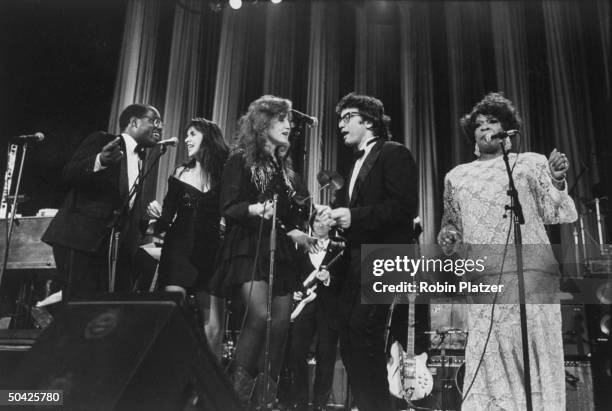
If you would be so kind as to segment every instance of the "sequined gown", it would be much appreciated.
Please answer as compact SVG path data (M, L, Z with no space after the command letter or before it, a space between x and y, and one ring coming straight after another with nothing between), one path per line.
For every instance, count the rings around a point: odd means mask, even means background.
M534 153L510 154L510 162L526 222L521 226L524 249L524 266L526 286L527 311L533 410L565 410L565 381L560 308L554 297L558 290L558 268L543 224L571 223L577 219L576 207L567 192L567 184L563 191L557 189L552 183L546 156ZM491 245L487 250L493 254L484 272L468 279L473 282L497 284L499 276L501 259L505 260L501 282L511 289L516 283L516 267L513 252L513 232L508 235L511 218L503 218L504 206L510 202L507 194L508 180L502 156L489 160L475 161L454 167L445 177L443 228L449 228L461 233L463 243L473 248ZM511 294L500 295L494 310L492 332L481 366L461 410L525 410L526 406L524 390L519 308L516 296ZM473 298L468 307L468 341L466 347L466 372L464 380L464 392L472 381L486 341L491 319L491 304L481 304L492 301ZM510 251L503 259L501 251L508 237Z

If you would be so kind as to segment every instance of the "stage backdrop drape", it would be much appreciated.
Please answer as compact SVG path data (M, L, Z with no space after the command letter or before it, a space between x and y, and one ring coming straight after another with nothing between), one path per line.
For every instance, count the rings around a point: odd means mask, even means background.
M459 127L459 118L481 97L485 87L484 72L487 68L483 61L483 51L480 46L481 42L481 25L477 22L486 21L488 6L482 2L449 2L444 4L444 11L446 35L443 39L446 43L448 86L448 116L438 119L441 124L448 124L448 128L440 131L448 133L450 140L451 154L446 156L441 177L448 171L450 166L473 159L474 145L473 139L465 137ZM440 153L443 160L445 158L444 153Z
M428 10L425 4L412 3L399 4L400 15L401 39L400 51L401 59L400 81L402 93L404 128L404 142L411 151L419 167L419 215L422 221L423 235L419 242L426 244L435 243L439 221L439 200L440 194L438 172L438 164L436 151L435 106L432 71L432 50L430 34L428 30L429 24L429 17Z
M524 123L521 131L520 142L515 138L513 145L520 144L520 151L531 151L530 139L532 134L530 118L531 112L529 101L527 47L526 31L524 14L525 8L523 3L511 4L504 2L493 2L490 4L492 25L496 28L493 32L493 37L498 90L503 90L506 96L513 101L520 110L521 116Z
M109 132L119 132L119 122L118 118L121 110L130 104L137 103L150 103L153 91L154 71L158 39L156 35L159 29L160 9L161 0L129 0L127 6L122 47L108 128Z
M235 128L235 124L240 111L240 99L241 91L244 87L243 82L248 45L247 32L247 23L249 19L248 13L237 13L227 7L223 12L219 56L217 64L217 80L215 84L215 94L212 119L219 125L227 141L231 141Z
M337 118L334 111L334 106L340 97L339 78L338 36L336 32L340 6L336 3L322 2L315 2L311 5L309 53L308 65L307 112L319 120L319 126L310 130L307 142L308 163L306 169L306 181L316 203L328 205L332 197L330 190L321 191L316 178L317 174L320 170L336 170L337 142Z
M554 146L568 154L572 162L568 182L575 198L590 200L594 195L592 187L600 182L599 168L610 167L609 161L599 164L609 150L609 132L605 126L610 106L610 4L604 1L458 1L436 2L408 1L324 1L244 4L240 10L212 11L205 2L191 0L174 3L175 14L169 34L154 33L160 2L130 0L110 126L116 129L116 117L120 106L162 90L166 137L179 134L183 122L195 114L211 115L231 143L236 130L236 122L250 101L268 92L292 99L295 107L319 118L320 126L307 132L303 139L304 161L298 163L311 191L317 192L316 173L323 168L347 172L350 152L339 142L334 107L339 98L352 90L381 98L390 117L393 139L408 145L417 160L420 173L420 214L424 221L423 242L434 242L441 214L441 184L446 172L459 163L473 160L473 139L462 136L457 121L488 91L502 91L516 104L524 120L522 148L548 155ZM159 167L156 195L160 200L169 174L182 153L173 149ZM169 59L162 61L153 40L158 47L167 43ZM154 81L151 72L167 72L165 81ZM316 199L330 200L326 193Z
M183 128L187 119L197 116L200 82L200 68L203 63L202 60L201 47L203 27L203 11L206 5L198 0L184 0L176 5L169 62L168 78L163 115L165 120L164 131L164 137L178 136L181 143L175 147L169 147L165 155L161 157L158 168L156 194L157 199L163 198L166 191L167 179L172 173L178 161L183 161L186 149L182 143L183 137Z

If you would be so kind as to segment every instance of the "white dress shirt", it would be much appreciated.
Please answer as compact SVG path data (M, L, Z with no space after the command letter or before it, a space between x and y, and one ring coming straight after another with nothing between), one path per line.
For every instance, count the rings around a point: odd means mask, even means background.
M327 248L329 244L329 238L328 238L324 240L317 240L322 250L316 253L309 253L310 260L315 269L319 269L320 265L321 265L327 251Z
M125 152L127 163L128 185L130 190L138 177L141 165L141 161L136 151L137 143L132 136L122 133L121 135L125 144L126 149ZM101 165L100 158L100 154L98 154L95 159L94 172L97 172L106 169L107 167ZM132 207L135 199L133 196L130 202L130 208Z
M371 141L376 139L377 137L374 136L366 141L362 141L359 146L357 150L364 150L364 153L362 157L356 160L351 177L349 187L349 202L352 197L355 183L360 170L365 160L369 153L373 149L374 144L369 144Z

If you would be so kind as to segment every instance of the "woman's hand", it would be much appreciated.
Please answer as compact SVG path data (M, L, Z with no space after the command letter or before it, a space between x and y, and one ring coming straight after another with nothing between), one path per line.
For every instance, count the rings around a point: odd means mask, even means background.
M311 253L315 253L320 251L321 249L316 238L309 236L305 233L297 229L293 229L286 234L292 239L295 244Z
M443 227L438 235L438 241L443 251L447 256L455 252L457 247L461 241L461 235L455 230L449 227Z
M267 220L271 218L273 214L273 200L267 200L266 202L262 202L249 205L248 212L249 210L249 215L263 218Z
M152 200L147 207L146 212L147 212L147 216L152 219L158 219L161 215L162 211L162 207L156 200Z
M549 168L552 178L557 182L561 182L565 179L566 173L569 168L569 161L565 154L561 153L555 148L551 153L548 159Z

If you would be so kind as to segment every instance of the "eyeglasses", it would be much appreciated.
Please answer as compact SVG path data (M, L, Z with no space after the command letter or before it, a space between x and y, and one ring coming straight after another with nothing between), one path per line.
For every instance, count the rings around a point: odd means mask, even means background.
M353 116L359 116L362 114L358 112L348 112L343 116L339 118L339 121L343 123L344 124L348 124L350 120Z
M143 116L142 118L146 118L150 120L152 120L151 121L155 127L160 128L164 125L163 124L162 120L158 117Z

